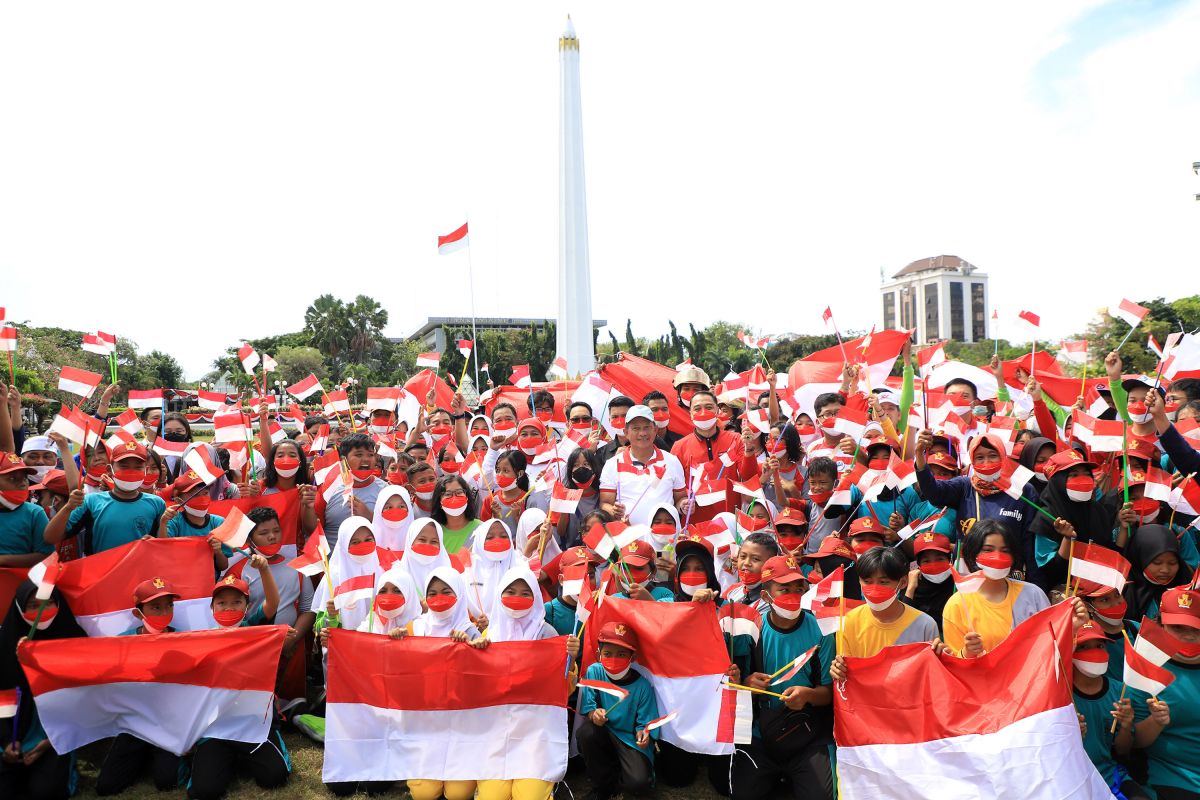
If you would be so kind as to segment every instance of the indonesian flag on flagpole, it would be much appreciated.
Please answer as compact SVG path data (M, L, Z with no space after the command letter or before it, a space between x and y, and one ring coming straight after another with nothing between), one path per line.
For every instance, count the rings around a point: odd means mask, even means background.
M129 409L118 415L115 421L118 426L132 436L138 436L144 433L144 426L136 413Z
M199 405L202 409L214 411L220 410L226 406L227 395L219 392L212 392L204 390L197 390L197 400Z
M706 507L725 502L727 498L727 482L723 479L701 480L695 491L694 500L700 507Z
M865 432L868 420L866 411L845 406L839 410L837 416L833 418L831 427L836 431L851 437L855 441L860 440Z
M18 689L15 688L7 690L0 690L0 719L10 719L16 715L19 704L19 700Z
M1173 489L1167 502L1170 507L1181 514L1192 515L1200 514L1200 487L1195 478L1185 480L1178 486Z
M461 227L449 234L437 237L438 251L439 255L443 255L448 254L469 246L468 224L464 223Z
M470 359L474 346L473 340L459 339L456 343L457 350L463 357L465 359Z
M153 445L153 450L161 456L168 457L183 457L191 443L187 442L170 442L158 436ZM196 452L203 452L203 448L197 448Z
M645 526L629 526L621 522L610 523L595 523L584 538L584 544L595 552L604 560L609 560L614 550L618 550L641 538L646 530Z
M822 313L822 319L824 323L828 325L833 324L833 315L830 307L827 306Z
M235 550L243 548L248 537L256 524L239 509L235 507L229 510L222 523L209 532L224 544Z
M521 389L528 389L531 385L530 371L528 365L513 365L509 381L512 385Z
M582 489L568 489L560 482L556 481L553 488L552 497L549 504L549 511L553 513L568 514L574 514L577 507L583 491Z
M585 563L568 565L563 568L561 585L563 596L578 598L583 591L587 580L588 565Z
M843 597L844 573L844 567L839 565L835 570L816 584L813 601L822 603Z
M124 445L135 442L133 435L126 431L122 428L118 428L104 443L107 450L111 453Z
M235 408L223 413L218 411L214 416L213 424L214 436L213 442L225 444L239 442L244 442L253 435L240 409Z
M1149 312L1148 308L1139 305L1127 299L1122 299L1115 310L1110 309L1111 316L1117 317L1123 320L1132 328L1136 328Z
M115 351L115 341L111 343L105 339L101 337L106 335L99 333L93 334L85 334L82 339L81 347L84 351L107 357Z
M50 554L47 558L31 567L28 574L29 580L37 585L36 599L45 601L50 598L61 574L62 566L59 561L58 554L55 552Z
M1123 681L1126 686L1146 693L1153 697L1157 697L1162 691L1174 681L1175 677L1173 673L1154 663L1144 656L1126 639L1124 643L1124 660Z
M127 407L131 409L138 408L161 408L164 402L164 394L162 389L153 389L149 390L129 390L128 394Z
M1123 590L1130 570L1130 563L1116 551L1095 544L1073 541L1072 546L1071 573L1074 577L1112 588L1119 592Z
M743 483L732 481L731 486L734 492L749 498L757 500L761 503L765 503L765 495L758 476L754 474Z
M427 352L419 354L416 358L416 367L421 368L438 369L440 361L440 352Z
M104 425L101 421L83 413L78 408L64 408L55 418L48 431L61 434L70 441L78 444L82 447L87 447L92 439L102 433Z
M308 376L295 384L287 387L287 392L297 399L302 401L314 393L322 391L324 389L314 373Z
M1024 310L1019 312L1018 317L1030 327L1036 335L1040 328L1040 316L1033 312Z
M1200 377L1200 338L1192 334L1186 334L1174 346L1168 338L1166 359L1162 367L1162 375L1171 381L1181 377L1188 377L1195 378Z
M959 573L952 567L952 576L955 583L956 590L960 593L971 593L978 592L986 579L986 575L980 570L963 575Z
M1088 360L1088 340L1083 340L1071 341L1063 340L1061 343L1061 348L1058 354L1058 358L1063 361L1078 365L1086 364Z
M421 774L430 780L499 780L532 779L556 782L566 773L569 734L566 701L568 692L564 638L493 643L485 650L463 647L446 638L410 637L400 649L385 636L333 629L328 654L324 781L393 781ZM501 676L503 680L483 680L479 676Z
M1125 430L1122 422L1118 420L1101 420L1091 416L1078 409L1073 409L1073 428L1072 435L1088 446L1094 452L1114 453L1123 451L1125 444Z
M926 378L937 367L947 362L947 358L944 351L945 341L923 348L917 352L917 356L920 375Z
M18 331L17 327L5 326L0 328L0 352L13 352L16 350L18 335Z
M1149 466L1146 472L1143 497L1166 503L1170 499L1172 479L1171 474L1153 466Z
M1071 605L1062 603L1038 613L1017 627L996 649L974 660L938 655L925 643L888 647L872 658L847 658L852 678L834 692L834 715L840 792L845 800L930 796L931 781L936 780L938 797L1054 798L1058 800L1111 800L1112 793L1085 753L1073 702L1070 674L1061 665L1070 663L1072 643ZM898 715L895 690L900 685L917 697L937 698L935 702L910 704Z
M1134 649L1143 657L1156 666L1161 666L1178 652L1179 641L1171 635L1156 621L1144 616L1137 633Z
M612 683L598 680L583 679L579 681L577 685L581 688L594 690L622 700L626 699L629 695L629 691Z
M705 539L712 545L714 552L721 553L736 541L734 533L723 519L715 519L690 524L687 529L689 535L697 535Z
M347 392L344 390L335 390L326 394L323 406L325 413L329 415L336 415L350 412L350 404Z
M748 636L757 644L761 635L762 615L755 607L741 603L729 602L721 606L718 612L718 623L722 632L732 637L743 635Z
M35 698L39 719L51 744L60 752L69 752L98 740L126 732L179 756L188 751L202 738L216 738L255 744L265 741L270 731L275 675L287 626L273 625L218 631L95 638L74 638L25 642L17 652ZM170 709L170 725L164 725L163 709ZM179 604L177 600L174 625L178 624Z
M243 343L238 352L238 358L247 374L253 375L255 369L260 362L260 357L256 350L248 343Z
M278 410L279 406L278 398L273 395L251 397L247 402L247 408L256 413L258 409L261 405L266 404L269 410Z
M195 472L206 485L210 485L225 474L218 464L212 462L205 447L196 447L184 455L184 462L191 470ZM165 442L161 438L156 442L155 449L159 450L159 441L169 446L173 443Z
M181 631L204 630L214 627L210 606L213 578L211 549L204 537L180 537L174 538L140 540L63 564L56 587L66 598L80 626L91 636L117 636L141 623L133 615L133 589L148 578L161 577L180 595L175 602L172 626Z
M84 398L90 398L103 378L98 374L68 366L62 366L58 382L58 389Z
M592 410L594 415L599 417L610 398L613 387L596 372L592 370L582 380L571 396L571 403L582 402L587 404Z
M364 410L368 411L379 410L395 412L403 390L398 387L369 387L367 390Z
M322 527L318 525L306 542L302 551L297 557L289 562L289 566L305 576L312 576L324 573L326 564L331 554L330 548Z
M565 357L559 356L554 361L548 370L548 375L555 377L561 380L565 380L568 376L567 363Z
M723 703L721 688L729 665L729 658L717 619L711 608L695 603L651 603L609 596L595 612L595 621L587 627L587 641L582 649L585 668L596 659L598 631L608 622L625 623L637 634L641 646L634 668L649 680L654 689L659 709L678 709L679 717L661 729L662 739L689 752L717 755L732 753L731 744L716 741Z
M773 681L770 685L773 686L784 683L792 679L808 662L818 649L819 646L814 646L798 656L791 662L786 671Z
M278 365L275 359L264 353L262 356L262 368L264 372L276 372Z
M822 632L826 636L836 634L844 624L845 615L855 608L865 604L861 601L846 598L821 602L813 602L811 611Z
M929 530L932 530L945 514L946 510L944 509L923 520L916 520L903 527L897 534L901 542L904 541L919 533Z
M1003 466L1003 471L1000 477L995 482L998 487L1012 498L1019 500L1023 495L1023 490L1035 477L1035 473L1022 465L1013 462L1009 460Z

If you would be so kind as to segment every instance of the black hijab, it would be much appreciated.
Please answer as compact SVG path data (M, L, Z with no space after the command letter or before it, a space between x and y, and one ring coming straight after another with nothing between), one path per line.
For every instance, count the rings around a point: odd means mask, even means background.
M919 610L933 618L941 631L944 608L948 600L955 592L955 582L951 576L941 583L935 583L927 579L924 574L920 574L915 588L913 597L909 598L901 591L901 598L905 603Z
M8 609L0 629L0 690L20 689L19 714L17 736L23 739L35 715L33 696L24 672L17 659L17 644L21 638L29 635L30 625L23 617L22 610L36 593L36 585L27 579L17 587L13 603ZM35 640L44 640L83 637L87 635L76 621L63 596L55 589L52 596L58 606L58 613L46 629L35 631ZM7 747L12 735L12 725L0 725L0 743ZM39 602L34 601L35 608Z
M1074 501L1068 496L1066 486L1068 469L1060 469L1052 475L1040 495L1040 504L1055 517L1067 520L1074 527L1078 542L1095 543L1108 548L1114 547L1112 535L1117 510L1106 497L1097 500L1094 496L1083 502ZM1037 513L1031 526L1031 531L1057 543L1062 539L1054 530L1052 521Z
M672 585L675 602L690 602L692 598L682 590L679 580L679 567L687 556L696 556L700 561L707 580L707 588L715 591L719 598L721 591L721 585L716 574L713 556L705 546L697 542L682 540L676 546L676 568L672 577Z
M1156 523L1142 526L1136 530L1126 550L1131 565L1129 579L1122 593L1127 603L1126 619L1140 622L1152 605L1160 603L1162 596L1168 588L1190 584L1193 573L1180 554L1178 539L1170 528ZM1173 582L1168 587L1148 581L1143 572L1156 557L1169 552L1178 558L1179 569Z
M1054 442L1047 438L1039 436L1029 440L1022 450L1018 460L1020 465L1032 471L1035 471L1035 465L1037 456L1043 447L1050 446L1053 452L1055 447ZM1039 481L1035 486L1044 484Z

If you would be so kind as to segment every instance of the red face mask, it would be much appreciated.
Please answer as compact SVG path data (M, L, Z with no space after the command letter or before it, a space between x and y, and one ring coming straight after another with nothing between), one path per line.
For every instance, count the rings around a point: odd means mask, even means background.
M133 470L126 470L114 471L113 475L115 480L123 481L131 483L142 483L146 474L141 469Z
M601 656L600 661L603 668L611 675L621 675L629 669L632 663L632 657L607 657Z
M384 611L393 611L402 608L405 603L405 597L401 594L376 594L375 603L377 609Z
M717 414L717 419L721 424L725 424L729 423L732 419L732 415L730 412L722 411Z
M863 584L860 588L865 600L877 604L885 602L891 597L896 594L896 590L891 587L869 584Z
M512 548L512 544L509 538L505 537L496 537L496 538L485 539L483 547L485 551L492 552L506 552Z
M407 474L402 471L393 471L388 473L388 480L391 485L400 486L405 486L407 483Z
M828 431L833 429L836 423L836 417L828 417L820 420L820 427Z
M752 517L744 513L739 511L737 515L737 523L740 528L753 532L763 530L769 526L771 520Z
M525 611L532 608L534 601L533 597L513 596L502 596L501 601L504 606L514 611Z
M779 536L778 539L781 546L789 552L793 552L804 545L807 540L807 536Z
M882 470L887 469L891 459L884 457L886 458L873 458L868 461L868 469L873 470Z
M369 555L376 551L376 542L368 540L353 544L348 545L348 551L351 555L360 557Z
M259 553L268 558L272 557L278 554L282 547L282 542L277 542L273 544L259 545L255 545L255 548Z
M160 476L157 474L147 473L143 480L143 487L148 489L156 486Z
M408 515L408 510L403 505L398 507L386 508L382 510L381 514L384 519L391 522L402 522Z
M665 410L659 410L653 412L653 417L655 421L659 423L664 422L668 422L670 416L669 411Z
M828 502L832 496L833 492L831 491L826 491L824 492L811 492L809 495L809 499L813 502L819 505L822 505Z
M742 569L739 569L738 574L739 582L746 586L750 586L757 585L761 580L761 571L750 571Z
M1066 483L1066 487L1069 491L1092 494L1095 488L1095 481L1093 477L1085 475L1078 476L1067 478Z
M460 471L462 464L454 459L448 459L443 461L440 466L444 473L451 474L456 474Z
M547 423L551 421L553 417L553 410L538 409L535 413L536 418L543 423Z
M680 392L680 398L686 403L690 403L694 396L697 390L691 389L686 389L681 391Z
M443 497L441 504L444 509L457 510L465 508L468 502L466 495L459 495L457 496Z
M163 632L169 627L173 619L173 611L165 614L153 615L142 614L142 617L144 626L147 632L152 632L156 633Z
M500 438L506 438L511 436L516 431L516 427L515 423L509 422L497 423L493 425L493 436Z
M788 611L796 611L800 610L801 606L802 595L797 593L781 593L771 598L771 604L781 609Z
M936 561L920 564L918 568L922 574L934 576L943 574L951 569L951 565L949 561Z
M1167 401L1164 406L1164 411L1169 414L1178 411L1181 403L1173 401Z
M706 588L708 581L706 573L702 571L688 571L679 573L679 582L681 587L686 586L697 590Z
M809 425L805 425L796 427L796 431L802 438L812 436L816 434L816 427Z
M975 472L980 475L987 476L992 476L1000 473L1003 466L1001 462L997 461L998 462L974 464L973 467Z
M413 553L424 556L436 556L441 552L441 548L436 544L416 542L410 548Z
M194 510L207 512L210 506L212 501L210 496L202 494L187 501L186 506Z
M880 543L873 540L860 538L850 543L851 549L856 555L860 556L874 548L882 546Z
M617 431L623 431L625 427L625 418L623 417L614 417L610 419L610 426Z
M1177 646L1176 644L1177 654L1186 658L1193 658L1200 657L1200 643L1186 643L1176 638Z
M278 471L286 471L299 468L300 464L300 459L280 456L274 460L275 469Z
M356 483L363 483L368 482L377 474L377 470L365 469L366 470L360 469L358 470L351 470L351 475Z
M430 610L436 612L445 612L451 610L457 601L456 596L440 594L426 598L426 602Z
M245 610L227 610L223 611L215 611L213 614L214 620L223 628L228 628L236 626L242 621L245 615Z
M424 494L432 494L437 483L431 481L431 482L416 484L413 486L413 490L419 495Z
M15 507L27 502L30 494L29 489L19 489L0 492L0 495L6 502Z
M572 430L581 431L590 431L592 427L591 422L577 422L571 424L570 427Z
M512 475L503 475L496 472L496 483L499 488L503 490L512 487L516 481L516 476Z
M675 525L668 523L660 523L650 525L651 532L655 535L664 537L673 535L677 532Z
M539 434L524 434L518 437L518 445L523 449L535 449L540 446L544 440Z
M56 617L58 610L58 606L47 606L42 613L39 622L39 626L47 626ZM38 619L38 614L37 609L30 612L22 612L23 619L32 627Z
M699 409L693 412L692 417L693 421L702 422L717 419L717 413L710 409Z
M1003 570L1011 568L1013 563L1012 555L997 551L980 553L976 559L977 566Z
M445 424L432 426L428 429L431 435L438 438L448 436L452 431L452 426Z
M1120 603L1106 608L1098 608L1093 606L1092 610L1099 616L1110 622L1116 623L1122 621L1128 608L1127 602L1122 599Z

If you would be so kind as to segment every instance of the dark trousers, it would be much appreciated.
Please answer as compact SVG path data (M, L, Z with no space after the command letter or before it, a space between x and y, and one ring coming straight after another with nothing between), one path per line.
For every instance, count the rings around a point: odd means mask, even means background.
M594 789L599 793L615 794L619 791L627 794L646 795L652 791L654 784L654 769L648 757L624 744L604 726L597 726L585 718L577 732L577 742L580 753L584 760L586 773Z
M785 796L780 792L780 782L785 779L791 784L792 797L796 800L833 800L833 775L828 742L819 739L795 755L785 758L756 737L750 745L742 746L733 757L732 800L760 800Z
M699 754L686 751L664 741L659 741L655 765L655 771L658 782L667 786L679 788L691 786L702 766L707 773L709 781L715 791L723 796L729 796L729 756L718 756Z
M7 800L66 800L70 794L73 772L73 756L69 754L65 756L57 754L51 749L45 753L31 765L0 763L0 798Z
M188 787L188 797L194 800L218 800L225 792L239 766L246 768L259 787L267 789L280 787L286 783L289 772L288 763L280 749L277 732L272 731L267 740L259 745L219 739L207 739L195 748L192 765L191 781Z
M1200 800L1200 793L1185 788L1161 786L1157 785L1153 787L1157 794L1159 800Z
M331 782L325 784L326 788L337 797L348 797L357 793L365 793L372 796L390 791L395 785L394 781L349 781L345 782Z
M161 791L178 788L181 758L130 734L122 733L115 738L100 769L95 788L98 795L104 796L118 794L137 782L148 768L156 788Z

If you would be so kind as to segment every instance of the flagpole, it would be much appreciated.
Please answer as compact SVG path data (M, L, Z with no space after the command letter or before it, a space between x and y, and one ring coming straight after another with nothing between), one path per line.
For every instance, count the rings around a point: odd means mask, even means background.
M473 285L473 270L470 241L469 240L469 219L467 219L466 224L468 231L467 251L468 263L469 288L472 325L472 336L473 342L472 355L475 356L475 368L474 372L476 388L477 392L480 386L477 353L477 349L479 344L476 327L476 320ZM464 376L466 366L464 364Z

